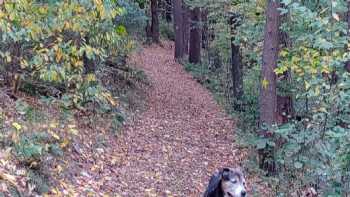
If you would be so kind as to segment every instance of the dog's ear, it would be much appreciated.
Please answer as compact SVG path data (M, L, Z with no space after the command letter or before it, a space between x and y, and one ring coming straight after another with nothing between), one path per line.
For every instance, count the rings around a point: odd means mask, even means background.
M204 197L211 197L219 188L221 184L222 176L222 172L224 171L216 171L214 175L211 178L209 182L208 186L204 195Z

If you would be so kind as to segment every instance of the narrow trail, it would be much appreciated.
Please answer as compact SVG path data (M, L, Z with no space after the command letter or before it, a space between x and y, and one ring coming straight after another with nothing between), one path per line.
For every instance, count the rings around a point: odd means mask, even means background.
M112 169L108 168L100 173L100 177L112 177L100 186L102 190L111 192L120 196L132 197L153 196L201 196L212 173L218 168L226 166L237 166L243 156L233 146L234 139L233 134L233 122L215 102L211 94L199 84L184 70L182 66L174 61L171 43L164 43L164 47L156 46L147 47L132 57L138 67L144 71L151 82L151 87L146 99L148 103L147 110L141 114L135 121L125 127L121 136L116 140L113 154L119 159Z

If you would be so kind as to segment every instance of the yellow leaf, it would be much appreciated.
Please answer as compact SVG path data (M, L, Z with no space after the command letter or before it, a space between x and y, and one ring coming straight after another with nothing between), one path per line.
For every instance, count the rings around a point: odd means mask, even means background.
M64 139L63 141L60 145L60 146L62 149L66 147L67 147L67 146L69 143L69 139L65 138Z
M71 25L68 21L65 21L64 24L64 29L70 29Z
M63 168L59 165L57 165L56 168L57 173L61 173L63 170Z
M305 83L305 89L308 90L311 86L306 80Z
M6 63L10 63L12 61L12 57L8 54L7 56L6 54Z
M61 49L58 49L56 53L56 62L60 62L60 61L62 58L63 54Z
M318 96L320 95L320 88L318 86L315 90L315 95Z
M330 72L329 67L327 66L322 66L322 68L321 72L327 74L331 73Z
M102 3L102 1L100 0L95 0L95 4L97 5L101 5Z
M4 18L6 15L4 12L0 12L0 19Z
M70 128L69 131L71 133L74 135L78 135L78 133L79 133L77 129L74 128Z
M52 135L52 138L53 136L56 140L60 140L60 137L55 133L49 130L48 132Z
M281 58L282 57L286 57L288 55L288 51L286 50L282 50L280 53Z
M68 128L76 128L76 125L74 124L70 124L69 123Z
M321 107L319 110L319 112L322 112L326 113L327 111L325 107Z
M23 58L20 62L20 65L22 69L24 69L28 67L29 66L28 62L24 59Z
M96 76L93 74L87 74L86 79L88 82L92 82L96 81Z
M18 131L22 129L22 127L19 123L15 122L11 124L13 125L12 126Z
M17 181L15 177L15 176L8 174L4 172L0 171L0 179L7 181L14 185L17 185L16 182L17 184Z
M262 81L262 87L265 89L267 89L269 85L269 82L265 77Z
M59 190L57 188L53 188L52 190L51 188L51 193L56 195L60 194Z
M82 67L84 65L83 62L84 61L74 61L73 64L75 67Z
M56 122L51 122L49 126L51 127L49 128L57 128L58 127L58 123Z
M44 7L40 7L39 9L39 13L43 15L47 14L47 9Z

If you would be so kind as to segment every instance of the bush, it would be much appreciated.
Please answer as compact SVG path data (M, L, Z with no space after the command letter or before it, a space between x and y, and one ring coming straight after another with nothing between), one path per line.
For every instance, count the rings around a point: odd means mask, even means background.
M122 14L123 10L111 1L89 0L80 1L76 0L70 1L44 1L25 0L17 2L9 1L5 1L0 17L0 23L1 35L3 40L0 49L0 60L3 76L8 86L12 85L15 92L21 87L22 80L28 85L52 96L62 96L62 94L74 94L88 89L81 87L90 82L89 81L99 67L104 66L106 61L112 57L125 57L128 52L132 49L132 42L128 39L125 27L119 24L114 23L115 18ZM88 77L84 76L88 73L92 74ZM55 92L54 95L50 92Z
M122 14L115 19L117 25L123 25L127 28L129 32L134 33L140 33L140 30L143 34L146 24L146 22L147 18L145 14L145 11L140 9L138 3L132 2L129 0L120 0L117 2L118 6L123 7L124 10Z

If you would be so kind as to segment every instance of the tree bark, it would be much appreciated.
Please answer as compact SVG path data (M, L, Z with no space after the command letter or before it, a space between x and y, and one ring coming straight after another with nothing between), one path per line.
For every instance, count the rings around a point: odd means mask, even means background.
M183 5L182 0L173 0L172 5L173 3L173 11L174 21L175 39L175 59L179 59L183 58L184 54L183 45L183 39L184 41L183 34L184 29L183 24Z
M278 9L280 6L279 0L269 0L266 10L266 20L264 40L263 53L261 73L261 78L260 99L259 97L260 105L260 124L261 128L260 133L261 137L266 138L271 136L272 132L270 132L271 126L277 122L277 102L276 79L276 75L274 71L277 66L278 57L279 49L279 38L280 16ZM259 150L259 161L260 167L266 170L270 173L274 173L275 169L275 164L273 154L273 147L268 146L263 150Z
M184 33L183 37L184 41L183 39L184 54L187 54L187 56L189 52L189 48L190 30L190 11L187 5L184 4L183 11L183 29L184 27L183 35Z
M347 15L348 31L348 40L350 40L350 0L347 0L347 8L348 6ZM347 71L348 72L350 72L350 61L349 59L346 63L345 68ZM348 47L347 45L346 47Z
M240 52L240 46L234 43L235 41L235 37L234 37L236 29L239 24L239 17L237 14L233 13L230 17L229 22L231 29L231 73L233 85L234 108L236 110L241 110L241 103L243 95L243 69L242 58Z
M171 0L167 0L165 1L166 5L166 12L165 10L166 14L166 18L165 16L167 22L170 23L172 20L172 2Z
M159 43L160 41L159 25L158 10L158 0L151 0L151 13L152 21L151 25L152 41L155 43Z
M147 20L146 23L145 29L147 41L149 43L151 43L152 36L152 32L151 25L149 20Z
M209 44L208 35L208 10L206 9L205 8L202 12L202 16L201 17L203 26L202 31L202 47L203 49L207 49Z
M201 33L202 35L200 24L201 13L199 7L192 9L191 12L191 17L190 36L189 56L189 62L192 63L197 64L201 62Z

